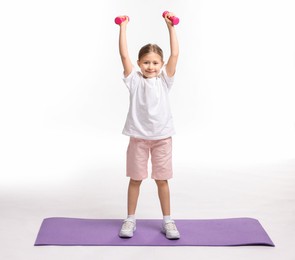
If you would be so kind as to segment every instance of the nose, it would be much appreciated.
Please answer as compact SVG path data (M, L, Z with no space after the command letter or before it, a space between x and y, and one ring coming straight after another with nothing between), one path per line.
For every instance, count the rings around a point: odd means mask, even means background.
M151 62L148 67L150 69L154 68L153 67L153 64Z

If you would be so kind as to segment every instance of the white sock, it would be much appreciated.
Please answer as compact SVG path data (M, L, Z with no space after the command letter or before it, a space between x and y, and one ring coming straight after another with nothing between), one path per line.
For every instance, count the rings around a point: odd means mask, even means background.
M134 222L135 222L135 215L128 215L127 218L127 220Z
M166 215L168 216L163 216L163 221L166 223L173 221L172 220L170 215Z

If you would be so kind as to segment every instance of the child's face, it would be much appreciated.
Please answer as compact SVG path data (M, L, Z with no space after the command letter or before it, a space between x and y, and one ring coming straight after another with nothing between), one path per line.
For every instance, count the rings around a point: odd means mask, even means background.
M160 55L156 53L152 52L150 52L142 57L139 61L138 59L138 65L140 68L142 73L145 78L152 78L158 76L163 65L163 62Z

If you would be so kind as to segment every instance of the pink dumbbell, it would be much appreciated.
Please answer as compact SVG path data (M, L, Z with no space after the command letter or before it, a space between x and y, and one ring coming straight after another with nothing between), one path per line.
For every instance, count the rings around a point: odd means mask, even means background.
M130 18L127 16L123 16L125 17L116 17L115 19L115 23L119 25L126 20L127 17L128 21L130 21Z
M179 22L179 18L175 16L172 16L167 18L172 22L172 25L177 25ZM164 11L162 15L165 19L166 14L170 12L167 11Z

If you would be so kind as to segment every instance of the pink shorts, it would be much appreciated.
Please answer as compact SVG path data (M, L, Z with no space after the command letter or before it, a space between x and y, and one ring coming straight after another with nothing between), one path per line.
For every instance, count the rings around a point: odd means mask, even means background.
M159 180L166 180L172 178L173 173L172 168L172 138L170 137L165 139L157 140L147 140L135 138L131 137L127 151L127 176L135 180L142 180L148 178L148 165L149 153L151 153L152 173L152 179Z

